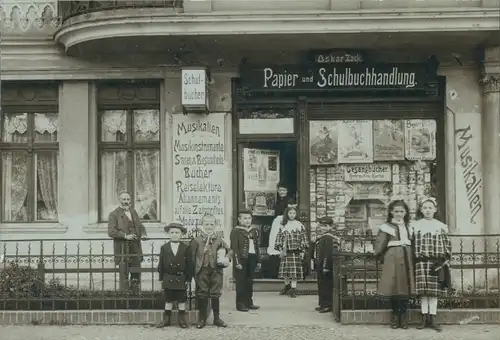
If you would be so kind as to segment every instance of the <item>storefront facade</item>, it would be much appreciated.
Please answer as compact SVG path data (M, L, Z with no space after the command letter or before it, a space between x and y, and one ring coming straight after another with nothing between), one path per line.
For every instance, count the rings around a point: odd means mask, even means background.
M477 36L465 38L458 52L444 43L450 37L435 35L444 44L428 44L429 20L421 19L421 36L409 34L410 28L401 27L396 39L384 32L340 34L325 50L325 37L311 29L307 44L301 36L287 37L286 26L276 28L280 35L273 37L270 32L232 38L217 24L212 37L195 38L176 30L176 39L161 37L161 22L151 23L151 45L131 34L126 23L114 44L81 16L73 16L60 23L47 22L43 29L16 30L13 24L9 38L3 41L2 80L2 105L4 137L2 143L2 185L0 238L14 252L14 241L29 238L62 239L54 248L56 252L64 251L65 240L106 238L106 218L117 202L117 192L131 190L137 211L145 223L150 237L163 237L163 225L173 219L181 220L193 230L205 212L215 215L226 238L235 224L237 210L245 206L255 210L255 223L261 226L265 250L278 180L286 183L299 205L301 218L312 236L317 217L332 215L338 223L367 233L385 218L385 204L393 198L404 198L413 212L420 196L434 194L440 202L440 216L456 235L498 234L500 190L500 87L500 49L483 36L486 47L477 45ZM208 112L185 110L183 97L204 89L183 84L182 69L207 67ZM252 27L236 22L233 31L248 31ZM188 0L183 11L201 12L203 8L193 8ZM418 52L404 45L410 38L418 47ZM153 241L147 249L154 252L162 241ZM129 23L142 18L136 13L130 16ZM91 15L97 21L103 12ZM124 43L139 47L127 49Z

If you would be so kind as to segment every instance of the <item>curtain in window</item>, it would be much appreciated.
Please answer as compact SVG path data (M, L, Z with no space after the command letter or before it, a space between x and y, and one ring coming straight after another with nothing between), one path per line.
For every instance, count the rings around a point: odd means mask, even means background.
M138 213L140 218L144 220L158 220L157 212L159 179L159 150L138 150L134 152L135 189L135 199L134 206ZM118 206L118 196L121 191L128 191L132 189L127 187L127 176L131 176L127 172L127 151L102 151L101 156L101 200L100 219L106 221L108 214ZM133 131L135 143L159 141L159 110L135 110L134 115L134 122ZM126 111L122 110L104 111L101 116L101 140L108 142L124 141L127 135L126 116Z
M58 218L58 151L37 151L36 156L36 220L52 220L56 221ZM56 142L58 137L57 134L59 128L57 115L53 114L35 114L35 142Z
M2 217L4 221L28 221L28 180L29 172L28 153L24 151L2 152L2 185L3 205ZM36 170L36 182L37 186L36 203L37 203L35 220L57 220L57 206L58 202L57 179L58 168L57 164L57 151L43 151L37 153ZM4 116L3 137L3 142L10 143L27 143L27 113L9 114ZM35 141L52 142L57 140L57 132L59 127L57 114L35 114Z

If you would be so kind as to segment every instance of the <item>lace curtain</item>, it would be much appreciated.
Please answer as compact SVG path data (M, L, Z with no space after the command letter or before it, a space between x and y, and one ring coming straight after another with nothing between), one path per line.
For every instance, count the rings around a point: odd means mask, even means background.
M132 176L128 172L127 151L102 151L101 156L101 203L100 216L101 220L106 220L108 215L118 205L118 196L120 192L135 190L134 206L138 213L140 218L144 220L159 220L157 210L158 206L160 157L157 149L134 150L133 164L135 175L134 182L135 188L127 188L128 176ZM159 141L159 110L134 110L133 115L133 124L132 135L134 143ZM123 110L104 111L101 115L101 140L108 142L123 142L127 137L127 111Z
M2 152L2 188L3 204L2 218L6 221L29 221L28 210L28 180L29 176L34 176L35 184L35 215L34 219L42 221L56 221L58 217L57 209L58 203L58 189L57 185L58 163L57 151L35 151L35 169L33 175L29 169L29 155L27 150L21 150ZM3 143L28 143L28 113L5 114L3 122ZM34 113L34 132L35 142L57 142L57 133L59 128L58 115L46 113L42 114Z

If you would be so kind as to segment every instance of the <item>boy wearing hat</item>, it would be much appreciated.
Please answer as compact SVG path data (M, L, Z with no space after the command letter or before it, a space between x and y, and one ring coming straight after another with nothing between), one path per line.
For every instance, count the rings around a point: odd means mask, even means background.
M190 246L194 260L194 275L199 313L199 318L197 328L201 329L205 327L208 315L207 310L209 298L210 300L214 318L213 323L218 327L227 327L227 325L220 317L220 299L223 282L223 269L228 267L232 252L220 235L216 230L216 219L214 215L210 214L205 214L201 219L202 227L198 236L192 240Z
M318 237L316 241L314 252L315 252L315 265L317 274L318 294L319 306L315 309L321 313L332 312L333 296L333 254L340 249L340 238L333 234L333 218L325 216L318 220L319 225L317 229Z
M165 293L165 305L164 320L161 326L167 327L171 325L171 319L173 302L177 302L179 312L178 323L181 328L187 328L186 313L186 307L187 297L186 288L191 281L193 268L190 247L181 241L181 237L186 234L186 229L181 223L173 222L164 227L170 238L169 242L165 243L161 248L158 269L160 280Z
M261 265L260 260L259 248L260 246L258 229L252 226L252 212L249 210L241 210L238 215L238 220L239 224L232 229L230 237L231 248L233 252L234 258L233 264L236 289L236 310L244 312L261 308L253 303L253 277L255 270L260 270Z

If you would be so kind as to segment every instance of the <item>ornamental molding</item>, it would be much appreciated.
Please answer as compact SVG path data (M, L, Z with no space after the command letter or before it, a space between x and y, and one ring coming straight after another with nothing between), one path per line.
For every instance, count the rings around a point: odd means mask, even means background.
M31 33L36 34L53 34L60 26L61 22L57 13L57 1L37 0L4 0L0 2L0 29L3 35L14 35Z
M500 74L483 74L481 80L480 78L480 82L483 86L483 89L484 93L494 93L492 92L499 93L500 91Z
M421 32L468 31L488 31L498 29L500 14L497 9L471 8L466 10L454 8L398 10L313 11L286 11L272 12L268 11L209 13L190 13L186 10L183 15L175 14L172 10L166 11L157 10L154 15L143 15L140 11L128 9L93 13L73 17L64 23L54 36L56 42L64 45L67 50L81 43L102 39L120 37L169 35L174 36L207 35L274 34L362 33Z

